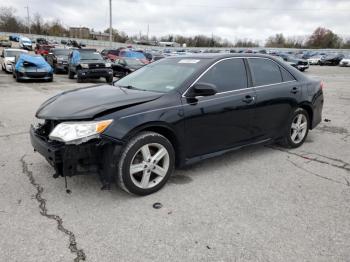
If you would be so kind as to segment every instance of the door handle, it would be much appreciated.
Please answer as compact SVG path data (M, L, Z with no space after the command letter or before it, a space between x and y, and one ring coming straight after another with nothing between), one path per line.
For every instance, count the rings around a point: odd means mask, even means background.
M291 91L291 93L295 94L299 92L299 89L297 87L293 87Z
M252 96L248 95L247 94L243 100L242 98L242 101L248 104L254 101L255 98Z

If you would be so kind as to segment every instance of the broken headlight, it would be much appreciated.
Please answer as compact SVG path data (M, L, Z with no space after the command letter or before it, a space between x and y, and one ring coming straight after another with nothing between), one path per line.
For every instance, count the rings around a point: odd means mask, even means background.
M80 144L88 141L95 138L98 138L101 133L114 121L112 120L105 120L101 121L97 121L75 122L65 122L58 124L50 134L49 137L51 140L55 140L63 142L67 144Z

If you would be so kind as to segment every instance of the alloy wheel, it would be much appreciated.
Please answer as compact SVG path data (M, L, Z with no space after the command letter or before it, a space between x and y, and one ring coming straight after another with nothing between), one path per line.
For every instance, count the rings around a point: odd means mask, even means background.
M308 121L305 115L301 113L295 116L292 122L290 136L291 134L291 139L293 143L298 144L304 139L307 132L307 129Z
M132 159L129 170L131 179L136 186L143 189L148 189L153 187L159 184L163 180L167 173L169 168L170 160L169 152L167 150L163 145L156 143L150 143L142 146L135 154Z

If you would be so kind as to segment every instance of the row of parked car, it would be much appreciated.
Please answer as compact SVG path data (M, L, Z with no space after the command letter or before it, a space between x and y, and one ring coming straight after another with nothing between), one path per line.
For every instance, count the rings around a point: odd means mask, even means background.
M121 78L151 62L155 61L164 57L160 55L154 56L150 53L146 53L141 50L132 50L124 48L114 49L106 49L98 53L96 49L82 48L60 48L41 43L38 43L34 54L29 54L28 50L8 48L3 49L1 56L1 64L2 70L8 73L12 73L14 78L18 81L29 79L41 79L49 81L53 81L53 73L66 73L71 80L76 76L77 82L81 82L85 79L90 79L105 78L108 83L113 82L113 76Z

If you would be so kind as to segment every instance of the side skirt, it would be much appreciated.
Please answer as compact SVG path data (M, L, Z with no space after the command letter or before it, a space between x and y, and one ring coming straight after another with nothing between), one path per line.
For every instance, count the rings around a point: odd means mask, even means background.
M191 165L200 161L211 158L223 155L227 153L241 149L246 147L270 143L270 142L274 140L271 138L267 138L269 139L266 139L255 142L248 144L235 147L219 151L212 153L207 154L191 158L185 160L185 166L187 165Z

